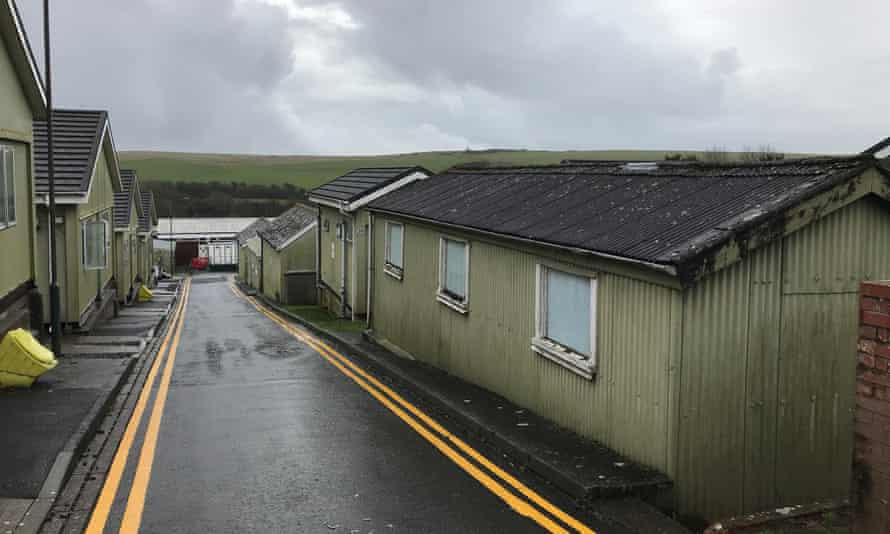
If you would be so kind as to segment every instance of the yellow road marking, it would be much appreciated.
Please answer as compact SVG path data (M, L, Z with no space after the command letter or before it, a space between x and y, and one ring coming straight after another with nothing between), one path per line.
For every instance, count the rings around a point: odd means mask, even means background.
M176 357L186 310L184 309L177 326L175 335L172 342L145 435L142 448L119 532L136 534L139 530L156 449L159 431ZM183 302L187 302L190 291L191 280L189 278L185 291Z
M560 509L490 461L470 446L452 434L412 404L357 366L347 358L322 341L267 311L253 299L241 293L231 286L233 291L247 300L262 313L277 323L294 336L308 344L326 359L397 415L448 457L519 513L531 518L551 532L566 532L560 527L508 491L458 454L446 444L430 433L378 391L369 385L369 382L448 440L469 456L514 488L531 501L582 534L595 534L593 530ZM364 379L360 378L355 374L361 375Z
M168 344L183 314L186 293L183 285L183 292L177 307L174 312L172 321L150 370L114 457L112 463L87 527L84 534L101 534L104 530L109 515L127 462L128 456L137 432L159 368Z

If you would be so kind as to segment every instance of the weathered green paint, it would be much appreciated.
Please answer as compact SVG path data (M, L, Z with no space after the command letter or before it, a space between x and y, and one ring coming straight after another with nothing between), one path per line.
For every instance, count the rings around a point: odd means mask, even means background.
M261 240L261 259L262 281L261 290L264 295L280 303L285 296L285 274L291 271L314 271L316 258L316 236L313 228L285 247L280 250L275 250L266 240Z
M6 43L0 38L0 146L12 147L14 154L14 161L16 205L16 225L0 230L0 250L10 252L3 258L0 270L0 298L22 284L35 278L34 252L36 247L35 238L35 214L33 202L32 153L32 127L34 114L23 91L23 86L12 63Z
M667 463L671 419L668 412L671 369L671 326L678 307L678 293L673 289L592 269L586 258L563 255L541 248L535 254L464 234L447 233L470 241L469 314L462 315L436 301L440 230L405 221L403 280L397 280L382 270L385 216L375 216L372 326L377 336L422 360L481 385L585 435L594 436L622 452L647 463L664 468ZM536 265L542 261L565 264L598 276L598 376L591 382L529 350L535 327Z
M30 144L32 140L32 126L35 113L30 106L23 88L23 83L20 79L13 64L7 44L0 37L0 104L0 139L14 140Z
M887 195L883 179L869 172L855 182L855 195L832 197L829 210L820 198L801 206L807 224L785 223L787 231L755 250L749 249L691 287L682 289L641 279L633 269L615 265L606 273L590 257L512 243L470 233L457 233L404 219L404 278L400 281L382 271L386 215L374 215L372 327L375 336L387 345L496 392L563 425L667 473L675 482L674 503L678 511L712 519L806 500L842 496L847 493L852 445L852 404L854 399L857 281L890 278L890 207L876 195ZM564 262L598 276L598 374L590 382L531 352L529 344L534 332L535 266L541 262ZM436 301L439 239L444 234L470 240L470 312L464 317Z
M114 274L116 251L116 241L113 237L113 197L115 189L112 179L111 162L106 158L104 151L100 151L92 179L92 186L85 203L79 204L61 204L57 206L57 217L63 221L57 224L59 255L57 262L61 300L61 322L79 326L94 306L97 294L106 287ZM107 219L109 227L109 246L107 267L102 270L85 270L83 262L83 250L82 223ZM44 321L49 322L48 289L49 257L47 230L49 225L48 212L46 206L37 206L38 225L37 274L38 286L44 298Z
M366 312L367 294L367 268L368 226L369 214L367 210L361 209L354 213L345 214L336 209L320 205L321 226L320 261L321 266L320 279L330 290L328 295L322 295L321 304L327 304L331 311L337 314L341 313L340 292L344 282L343 255L345 249L345 289L348 308L356 316L364 316ZM347 224L349 229L346 234L348 238L344 249L342 240L337 238L337 224ZM327 222L328 229L324 230Z
M260 243L260 238L255 237L250 239L248 245L240 247L239 256L239 276L243 283L247 284L251 288L259 288L261 268L259 256L253 249L259 249Z
M0 250L8 252L4 256L0 270L0 297L4 296L15 288L28 281L34 279L34 267L33 262L35 245L34 238L34 213L31 176L30 171L30 146L24 143L5 140L0 137L0 146L11 147L14 152L16 220L15 225L0 230Z
M135 194L131 197L130 212L130 223L127 228L115 228L115 257L114 274L116 282L118 300L123 302L130 291L134 286L134 282L138 273L138 257L137 253L138 239L138 217Z

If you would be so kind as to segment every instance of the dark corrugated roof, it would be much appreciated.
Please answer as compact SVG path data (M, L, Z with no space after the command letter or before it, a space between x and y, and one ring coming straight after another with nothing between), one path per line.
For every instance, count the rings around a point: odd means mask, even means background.
M264 227L257 230L257 234L264 240L271 244L274 248L278 249L290 239L301 231L308 227L317 220L317 215L316 211L308 207L299 204L285 212Z
M259 218L236 235L236 239L240 245L247 242L247 240L256 236L258 231L269 226L270 221L264 218Z
M152 192L148 191L145 191L140 194L141 198L142 212L139 216L139 232L147 232L151 231L152 221L152 209L154 205L154 196Z
M135 185L137 180L135 171L131 170L120 170L121 175L122 191L114 194L114 224L115 228L127 228L130 224L130 208L136 188Z
M880 152L887 150L890 146L890 137L887 137L862 152L862 154L867 155L876 155Z
M733 232L757 222L874 165L874 158L859 156L843 158L819 158L791 161L744 164L668 163L627 165L623 162L579 162L555 166L485 168L477 169L456 168L412 184L370 203L371 209L525 239L660 264L680 264L697 257L730 237Z
M54 175L57 194L82 194L88 191L93 169L101 148L103 133L107 120L107 111L59 110L53 109ZM48 193L47 164L47 134L46 121L34 121L34 132L35 191L39 194Z
M429 175L429 171L419 166L404 166L398 167L362 168L353 170L311 191L309 195L339 202L351 203L384 187L400 179L416 172L422 172Z

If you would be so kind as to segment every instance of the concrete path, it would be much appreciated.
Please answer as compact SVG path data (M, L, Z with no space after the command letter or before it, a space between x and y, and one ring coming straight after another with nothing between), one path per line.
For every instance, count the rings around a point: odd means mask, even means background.
M419 412L412 414L384 391L363 380L332 354L321 355L313 338L298 338L233 291L227 281L210 280L192 284L180 336L172 338L170 351L160 360L157 379L152 383L144 415L129 420L136 439L119 447L114 461L124 461L119 485L107 477L92 516L94 532L190 533L207 532L393 533L397 532L458 533L589 532L612 533L625 531L581 515L567 497L539 484L470 445L460 448Z

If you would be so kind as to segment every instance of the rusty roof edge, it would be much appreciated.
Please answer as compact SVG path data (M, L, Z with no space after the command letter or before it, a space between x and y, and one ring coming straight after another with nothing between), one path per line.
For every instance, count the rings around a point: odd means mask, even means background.
M720 247L728 243L733 237L774 221L795 206L854 178L858 177L871 168L882 170L874 156L866 155L855 158L864 160L863 164L825 179L810 186L803 184L775 200L768 201L766 207L761 209L762 213L747 220L743 219L746 214L742 214L733 219L742 219L738 226L726 225L728 221L697 236L671 251L670 259L663 256L658 259L675 265L679 273L688 273L690 268ZM685 251L674 254L681 247ZM793 195L794 191L800 191L800 195Z

